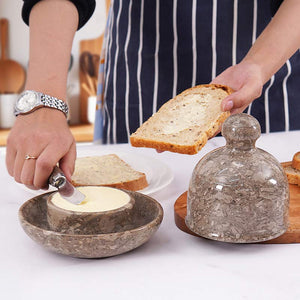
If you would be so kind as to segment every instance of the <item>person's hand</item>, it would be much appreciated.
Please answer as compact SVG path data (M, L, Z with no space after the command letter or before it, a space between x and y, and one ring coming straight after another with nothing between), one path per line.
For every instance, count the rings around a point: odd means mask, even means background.
M65 117L62 112L49 108L42 108L26 115L19 115L16 119L15 123L9 135L7 142L6 164L8 172L17 182L22 183L32 189L48 189L48 179L55 165L59 162L60 167L70 181L74 168L74 164L76 156L76 148L74 139L70 131ZM26 154L37 158L25 159Z
M244 111L247 106L254 100L260 96L262 91L263 85L263 81L261 72L260 68L256 65L243 61L236 65L232 66L228 68L215 78L211 83L222 84L228 86L234 90L234 93L222 100L221 107L223 111L229 111L233 114L240 113Z

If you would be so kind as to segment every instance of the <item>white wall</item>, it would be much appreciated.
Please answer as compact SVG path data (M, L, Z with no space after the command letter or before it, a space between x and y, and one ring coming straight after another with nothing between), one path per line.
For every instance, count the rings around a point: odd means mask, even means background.
M78 65L79 57L79 44L80 40L91 39L98 37L104 30L106 20L105 9L105 0L96 0L96 9L92 17L84 27L76 33L73 44L72 53L74 60L73 66L69 74L68 86L69 96L69 100L71 108L71 123L78 123L79 119L79 114L78 110L79 104L79 63ZM29 31L27 26L23 21L21 17L21 12L23 1L21 0L0 0L0 18L7 18L9 21L9 35L8 48L9 58L13 59L21 64L26 68L29 54Z

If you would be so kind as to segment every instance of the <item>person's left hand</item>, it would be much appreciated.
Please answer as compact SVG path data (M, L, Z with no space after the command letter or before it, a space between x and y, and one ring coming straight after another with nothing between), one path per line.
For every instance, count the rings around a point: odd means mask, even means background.
M220 84L228 86L234 90L234 92L223 100L221 104L222 111L229 111L233 114L239 113L243 112L248 105L254 100L260 96L263 88L263 83L261 71L259 66L251 63L242 61L238 64L228 68L215 78L211 83Z

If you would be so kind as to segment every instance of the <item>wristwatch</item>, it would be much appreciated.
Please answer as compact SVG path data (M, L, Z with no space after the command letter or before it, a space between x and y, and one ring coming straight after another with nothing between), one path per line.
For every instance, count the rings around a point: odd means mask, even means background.
M30 90L27 90L22 93L21 93L16 102L14 114L16 116L20 114L27 114L32 112L39 108L44 107L48 107L60 110L64 113L67 118L68 114L68 105L63 101L57 98L47 95L43 93Z

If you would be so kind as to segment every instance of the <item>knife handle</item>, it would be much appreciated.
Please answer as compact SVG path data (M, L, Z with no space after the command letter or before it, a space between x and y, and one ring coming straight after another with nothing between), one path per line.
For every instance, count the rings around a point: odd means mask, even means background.
M65 185L67 181L66 177L61 169L57 166L55 166L48 180L48 181L50 185L55 187L59 189Z

